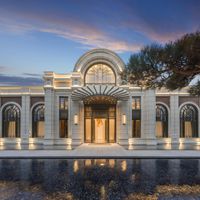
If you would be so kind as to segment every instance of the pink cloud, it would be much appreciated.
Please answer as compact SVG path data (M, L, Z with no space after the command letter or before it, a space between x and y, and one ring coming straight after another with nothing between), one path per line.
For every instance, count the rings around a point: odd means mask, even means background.
M16 34L21 34L35 31L53 34L66 39L72 40L79 43L83 44L87 48L107 48L119 52L131 51L134 52L139 50L142 46L142 44L131 43L116 38L108 35L107 33L102 30L91 24L85 23L81 21L74 18L61 19L54 17L48 16L38 15L27 13L19 14L21 13L11 13L14 14L14 17L7 18L0 16L0 21L1 27L5 27L3 29Z

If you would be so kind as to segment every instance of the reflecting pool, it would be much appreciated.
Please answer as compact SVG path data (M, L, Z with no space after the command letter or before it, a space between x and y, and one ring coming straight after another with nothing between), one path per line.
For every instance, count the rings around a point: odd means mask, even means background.
M135 199L141 200L156 199L200 199L200 160L196 159L110 159L88 159L84 160L62 159L0 159L0 200L14 199L35 200L44 199L48 200L57 199L61 200L64 199L70 200L77 199L85 199L89 200L96 199L103 199L101 200L111 199L115 200L122 199L126 200Z

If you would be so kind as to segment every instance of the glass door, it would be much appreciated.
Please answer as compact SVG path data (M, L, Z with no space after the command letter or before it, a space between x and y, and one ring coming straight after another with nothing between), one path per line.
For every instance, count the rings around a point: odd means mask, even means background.
M94 142L97 143L106 143L106 118L95 118L94 121L95 124L94 129Z
M85 105L85 142L90 143L111 143L116 142L116 110L115 105Z

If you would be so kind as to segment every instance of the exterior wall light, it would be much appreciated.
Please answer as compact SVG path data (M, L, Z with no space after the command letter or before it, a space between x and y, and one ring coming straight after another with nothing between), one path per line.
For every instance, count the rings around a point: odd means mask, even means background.
M125 125L126 125L126 115L124 113L122 116L122 124Z
M4 145L4 142L2 138L0 138L0 146Z
M76 113L74 116L74 124L77 125L78 123L78 115Z

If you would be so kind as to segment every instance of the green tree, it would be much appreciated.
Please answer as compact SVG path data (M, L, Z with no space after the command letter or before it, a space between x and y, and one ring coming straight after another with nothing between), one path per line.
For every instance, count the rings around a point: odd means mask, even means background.
M128 82L132 84L136 84L142 87L144 86L148 88L157 88L165 87L170 90L180 89L184 87L189 85L194 79L200 75L200 32L194 32L196 33L187 34L177 40L173 42L168 43L164 45L154 44L145 47L138 53L131 55L128 63L125 69L122 74L122 78L124 82ZM200 82L198 82L190 88L189 92L193 95L200 95Z

